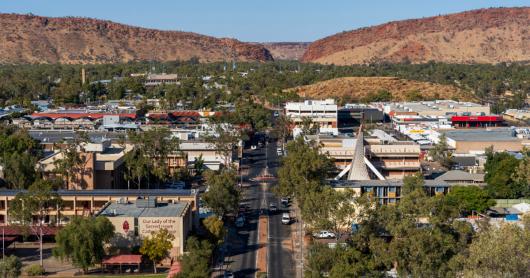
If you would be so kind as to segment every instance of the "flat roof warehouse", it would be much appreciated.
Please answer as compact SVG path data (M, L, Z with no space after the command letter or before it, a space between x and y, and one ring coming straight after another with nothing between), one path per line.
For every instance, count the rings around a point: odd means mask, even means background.
M493 129L485 129L487 130L474 129L456 130L442 131L447 137L457 141L517 141L521 141L518 137L514 136L512 129L508 128L497 128Z
M189 208L189 204L186 202L168 203L157 203L153 206L147 205L142 205L142 199L138 199L135 203L121 203L113 202L108 204L98 215L105 216L126 216L138 218L141 217L168 217L183 216L188 208Z

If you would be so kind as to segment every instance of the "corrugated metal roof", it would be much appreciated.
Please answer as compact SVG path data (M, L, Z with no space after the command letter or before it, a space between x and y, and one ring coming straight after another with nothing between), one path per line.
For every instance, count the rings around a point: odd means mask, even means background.
M159 203L154 207L137 207L136 203L120 203L112 202L101 211L98 215L111 217L114 216L125 216L138 218L139 217L179 217L183 215L186 210L189 206L189 204L185 202L171 203Z

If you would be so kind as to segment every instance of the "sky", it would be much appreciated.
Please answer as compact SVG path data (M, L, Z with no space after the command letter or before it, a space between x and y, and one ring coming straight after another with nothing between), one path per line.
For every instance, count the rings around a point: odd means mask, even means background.
M312 41L340 32L379 24L395 20L425 17L458 12L480 8L530 6L530 1L491 0L369 0L365 1L355 0L177 0L87 0L83 1L73 0L0 0L0 13L17 13L59 17L68 16L77 16L104 19L126 24L155 29L187 31L220 37L229 37L251 42Z

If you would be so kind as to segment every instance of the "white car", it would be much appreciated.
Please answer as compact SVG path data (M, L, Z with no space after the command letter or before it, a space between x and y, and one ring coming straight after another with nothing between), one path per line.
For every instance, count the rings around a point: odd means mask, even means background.
M252 145L251 148L252 150L256 150L257 148L257 146L256 145Z
M282 218L281 220L282 224L286 225L290 224L291 220L289 213L284 213L282 214Z
M313 237L318 238L335 238L335 234L331 232L323 230L324 231L321 231L313 233Z

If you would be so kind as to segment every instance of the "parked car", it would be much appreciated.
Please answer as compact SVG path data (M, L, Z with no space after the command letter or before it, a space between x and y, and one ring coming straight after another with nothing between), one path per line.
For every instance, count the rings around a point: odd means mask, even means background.
M289 213L284 213L282 214L282 218L281 220L282 224L286 225L290 224L291 220Z
M335 238L335 234L329 231L321 230L323 231L320 231L313 233L313 237L318 238Z
M278 209L275 203L271 203L269 206L269 211L273 213L277 212Z
M256 150L257 148L257 146L256 145L252 145L251 148L252 150Z
M224 278L233 278L235 277L233 273L230 271L225 271L224 276Z
M279 117L279 112L277 111L275 111L273 115L275 116L273 117Z
M289 204L289 198L287 197L282 197L281 200L281 204L285 207L287 207Z
M245 224L245 218L243 216L239 216L239 218L238 216L235 222L235 226L238 228L242 228Z

